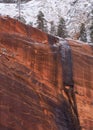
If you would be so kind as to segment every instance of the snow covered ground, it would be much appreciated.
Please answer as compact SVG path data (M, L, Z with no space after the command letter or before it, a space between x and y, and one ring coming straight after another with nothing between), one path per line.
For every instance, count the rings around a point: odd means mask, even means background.
M67 27L69 34L69 35L73 37L75 33L78 33L80 24L83 23L85 23L87 31L87 34L89 34L89 29L91 22L91 12L93 4L93 0L32 0L26 3L22 3L21 6L21 14L25 19L27 23L27 24L31 22L33 23L33 26L36 26L36 23L38 12L41 11L44 13L45 18L47 21L49 28L50 26L50 22L53 21L54 21L55 25L55 27L58 23L60 17L63 17L65 19ZM17 4L7 4L1 3L0 6L0 14L3 15L8 15L12 17L17 16L18 16L18 9ZM89 36L88 39L89 41Z

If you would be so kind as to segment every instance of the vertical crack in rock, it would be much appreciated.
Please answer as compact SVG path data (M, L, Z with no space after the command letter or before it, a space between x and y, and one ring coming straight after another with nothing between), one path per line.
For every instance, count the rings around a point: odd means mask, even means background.
M62 76L63 88L62 86L63 93L61 94L62 98L61 101L61 105L58 107L57 107L55 114L56 112L56 119L58 125L59 123L59 130L63 129L64 127L64 130L66 126L67 130L81 130L80 125L78 117L78 113L77 109L76 100L74 92L74 88L73 73L73 69L71 49L68 43L63 39L56 38L52 36L49 36L48 38L51 50L53 54L55 60L56 58L56 54L59 54L59 57L61 61L62 71ZM55 52L57 53L54 53Z
M74 87L73 72L72 55L71 48L67 42L67 41L63 39L59 39L60 46L59 48L59 52L61 57L62 67L63 75L62 73L63 81L64 91L67 97L70 104L72 114L73 118L72 121L73 119L73 123L72 128L69 129L73 130L71 129L79 130L81 129L80 126L78 115L77 105L76 104L76 100L74 92Z

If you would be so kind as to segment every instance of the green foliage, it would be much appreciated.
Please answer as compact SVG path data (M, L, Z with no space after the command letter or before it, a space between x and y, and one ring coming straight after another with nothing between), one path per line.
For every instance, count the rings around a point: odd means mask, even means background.
M27 23L31 26L33 26L33 22L29 21L31 22Z
M87 36L86 32L85 25L83 22L80 27L80 40L84 42L87 42Z
M92 13L92 22L90 28L90 36L92 44L93 42L93 9L91 13Z
M91 32L90 33L91 42L93 43L93 21L92 24L90 28Z
M61 17L59 21L57 32L57 34L59 37L66 38L67 36L67 32L65 22L65 20Z
M39 11L39 14L37 16L37 28L43 31L47 32L47 23L44 17L44 15L42 11Z

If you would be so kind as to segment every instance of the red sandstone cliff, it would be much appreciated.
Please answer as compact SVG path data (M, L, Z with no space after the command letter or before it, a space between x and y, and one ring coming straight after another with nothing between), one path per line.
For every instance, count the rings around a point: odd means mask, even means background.
M46 34L30 26L27 26L13 19L9 18L1 17L0 20L0 130L81 130L79 129L86 130L93 130L93 100L92 102L93 93L93 47L87 45L76 43L75 41L69 40L59 39L55 37Z

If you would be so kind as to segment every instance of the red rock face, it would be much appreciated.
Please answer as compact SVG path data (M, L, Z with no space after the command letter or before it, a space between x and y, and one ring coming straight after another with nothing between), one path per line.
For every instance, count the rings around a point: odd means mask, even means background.
M92 67L93 65L93 47L84 45L78 44L72 41L59 40L58 38L48 35L34 28L25 25L13 19L9 18L0 18L0 130L78 130L82 129L87 130L93 130L93 124L92 119L93 121L92 109L93 105L92 101L93 71ZM64 42L66 42L67 45L68 46L64 46Z
M76 94L75 93L76 98L77 106L79 117L80 123L82 130L92 130L93 128L93 100L92 102L93 94L93 46L83 45L76 43L74 44L76 45L73 45L73 41L69 41L69 42L71 45L73 56L73 65L74 81L74 90Z

